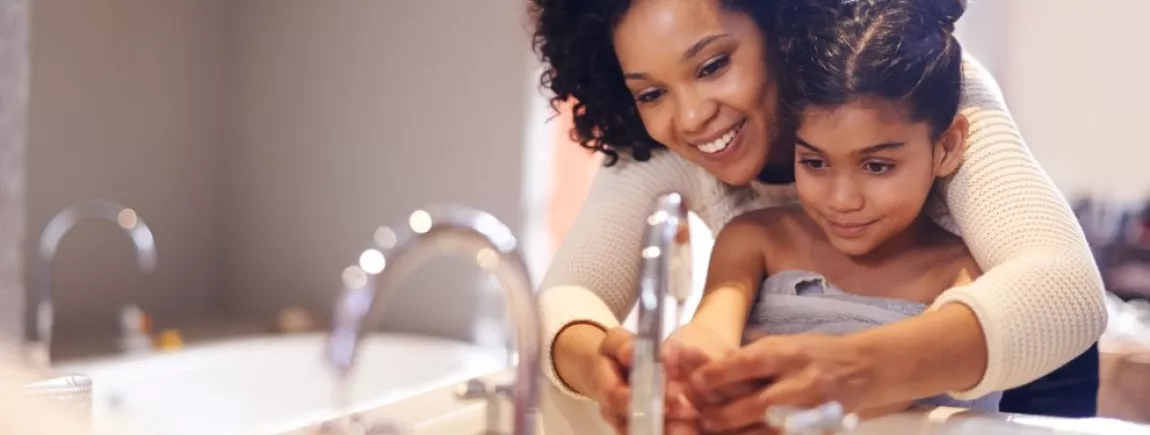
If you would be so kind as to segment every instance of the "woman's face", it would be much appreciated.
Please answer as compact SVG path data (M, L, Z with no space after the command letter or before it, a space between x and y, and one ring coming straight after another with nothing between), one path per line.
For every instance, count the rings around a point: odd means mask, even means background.
M745 185L754 179L767 161L775 118L775 84L767 69L765 40L760 30L749 15L724 9L717 0L635 0L631 8L622 18L614 32L615 50L642 120L649 135L675 152L697 164L728 184Z

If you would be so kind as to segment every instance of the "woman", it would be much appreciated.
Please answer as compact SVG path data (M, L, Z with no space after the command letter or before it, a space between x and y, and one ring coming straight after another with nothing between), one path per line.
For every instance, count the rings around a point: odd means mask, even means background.
M535 0L536 47L549 68L542 79L559 101L577 99L574 134L584 146L604 153L610 165L599 172L585 205L544 280L541 301L550 351L545 369L562 391L598 402L607 421L617 424L625 418L628 394L623 378L631 337L618 323L634 304L642 224L653 196L666 191L681 191L713 232L720 230L734 215L793 199L791 149L771 146L779 130L772 40L774 8L785 0ZM963 114L971 121L964 166L940 187L950 213L938 213L939 224L961 235L986 275L941 297L926 315L875 329L866 345L825 337L769 337L740 351L741 357L722 361L723 370L701 370L713 386L753 379L764 361L785 362L789 370L776 376L818 380L841 388L800 391L775 403L801 405L836 399L853 408L864 402L893 402L945 392L961 399L1022 385L1054 370L1085 350L1100 336L1106 320L1099 277L1080 229L1066 203L1026 149L992 79L974 60L966 59ZM771 403L761 401L723 412L727 422L749 422ZM849 367L870 379L865 384L836 384L832 375Z

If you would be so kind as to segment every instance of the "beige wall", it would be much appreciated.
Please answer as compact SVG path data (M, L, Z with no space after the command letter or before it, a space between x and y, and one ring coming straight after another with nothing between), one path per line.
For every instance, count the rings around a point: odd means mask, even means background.
M99 196L135 207L155 232L160 262L154 276L138 276L127 239L110 225L84 223L64 240L54 273L60 335L114 329L116 308L137 299L162 327L214 314L263 320L288 305L306 306L326 316L342 267L355 258L377 225L402 221L407 213L429 202L460 202L488 210L517 230L521 227L525 129L531 60L520 2L425 1L193 0L104 0L98 1L40 0L35 10L28 196L29 233L37 236L53 214L74 200ZM388 314L392 327L468 337L480 298L458 295L485 282L459 259L433 262L430 271L416 275ZM24 242L27 258L33 259L36 236Z
M22 266L21 250L25 231L25 164L27 105L28 99L29 8L27 0L8 0L0 3L0 338L19 337L23 315L21 308L24 303L23 282L20 274Z
M430 202L459 202L487 210L518 231L521 227L527 77L531 60L520 1L428 0L353 1L253 0L235 4L236 33L232 84L237 100L228 160L228 306L248 314L266 315L289 304L327 310L339 284L339 271L356 259L378 225L404 222L411 211ZM385 314L392 328L467 337L478 308L473 290L482 282L474 268L463 261L434 261L410 280Z
M1010 24L1010 41L1005 48L1003 78L1009 103L1035 154L1055 181L1068 193L1101 193L1123 199L1145 199L1150 192L1150 141L1146 140L1145 128L1150 115L1150 58L1147 54L1145 17L1150 14L1150 2L1139 0L1108 0L1104 3L1074 0L1011 0L1005 2Z
M161 259L154 277L136 274L128 241L111 226L86 223L64 241L56 275L65 332L114 326L114 309L134 298L156 313L161 325L216 313L262 318L288 305L303 305L326 314L340 268L355 258L376 225L401 220L410 210L431 201L458 201L489 210L518 230L528 225L523 215L560 209L562 215L543 216L542 239L558 238L585 191L585 173L541 182L562 155L529 147L553 146L552 126L528 138L528 126L547 116L527 112L540 108L520 2L448 0L329 1L289 0L102 0L98 1L38 0L34 11L26 255L49 217L70 201L99 195L137 208L155 231ZM1150 89L1141 76L1148 66L1139 54L1138 16L1150 6L1137 0L1112 0L1114 7L1096 9L1078 0L975 1L959 27L966 47L996 74L1035 155L1068 193L1095 189L1130 197L1144 193L1150 182L1139 137ZM391 312L393 327L465 335L477 300L452 297L480 281L461 261L447 261L414 278ZM548 183L549 194L522 192Z
M221 232L224 146L221 125L228 107L224 90L225 0L105 1L37 0L33 11L31 104L28 161L28 223L26 284L35 286L34 254L40 233L52 215L72 201L94 197L108 198L135 208L155 233L160 263L152 276L142 276L136 271L130 241L112 224L89 222L76 227L61 243L54 275L60 337L117 327L115 312L123 304L134 300L155 314L159 326L201 316L220 305L223 290L219 264L224 242Z

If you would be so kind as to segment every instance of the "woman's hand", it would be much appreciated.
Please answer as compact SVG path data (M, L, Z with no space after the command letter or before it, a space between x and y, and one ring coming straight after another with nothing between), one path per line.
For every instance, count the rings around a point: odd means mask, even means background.
M634 334L623 328L613 328L605 332L594 325L581 324L570 326L559 335L556 344L556 364L564 381L575 390L597 403L603 420L618 434L626 435L630 410L631 389L628 380L634 357ZM669 380L666 387L667 397L675 399L664 404L667 418L666 434L697 434L697 413L682 398L686 396L686 378ZM593 342L596 346L590 351L579 350L590 347Z
M597 403L602 417L619 434L626 434L631 394L627 378L632 365L634 334L623 328L613 328L608 331L591 363L590 370L590 387L584 394Z
M866 396L876 385L876 371L871 360L849 337L804 334L799 335L763 337L719 360L705 364L690 375L689 389L693 403L700 404L701 426L706 432L723 432L763 428L764 414L769 407L779 405L809 408L834 400L840 402L847 412L855 412L865 405ZM737 397L730 397L739 389L748 394ZM758 384L758 388L750 389L746 386Z
M557 336L552 352L555 367L561 380L574 391L597 403L604 420L621 433L625 425L630 397L630 390L627 381L633 355L633 334L622 328L604 329L595 324L578 323L566 326Z

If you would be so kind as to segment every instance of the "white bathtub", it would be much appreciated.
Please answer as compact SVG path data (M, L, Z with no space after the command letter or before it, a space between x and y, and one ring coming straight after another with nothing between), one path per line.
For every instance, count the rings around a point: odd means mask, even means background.
M236 435L280 433L321 421L335 414L331 376L322 362L323 337L317 334L280 336L259 336L190 347L176 352L138 357L119 357L57 364L57 370L89 374L93 380L93 417L97 431L122 430L151 435ZM368 338L361 349L358 368L353 380L352 403L355 408L380 406L506 368L505 352L501 349L486 349L451 340L411 335L377 334Z

